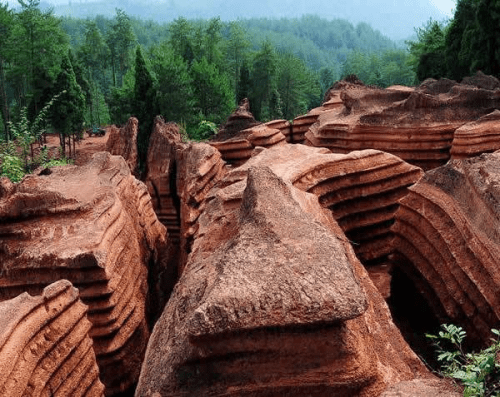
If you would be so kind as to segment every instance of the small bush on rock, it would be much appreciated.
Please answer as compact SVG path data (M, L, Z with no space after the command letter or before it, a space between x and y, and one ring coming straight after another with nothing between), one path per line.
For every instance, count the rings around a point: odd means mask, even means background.
M437 360L442 363L441 375L451 378L464 387L464 397L475 397L500 396L500 363L496 360L497 355L500 351L500 331L496 329L491 330L496 337L491 339L492 345L487 348L475 353L466 353L462 347L462 343L466 336L466 332L461 327L450 324L442 324L442 330L436 335L426 334L427 337L433 340L438 355Z

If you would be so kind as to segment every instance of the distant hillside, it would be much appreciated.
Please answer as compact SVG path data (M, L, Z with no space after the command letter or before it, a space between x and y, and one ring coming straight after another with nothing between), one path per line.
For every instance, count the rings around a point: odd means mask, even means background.
M307 14L315 14L327 19L345 19L355 24L365 22L394 40L404 39L412 35L415 27L419 27L430 18L441 20L444 16L430 1L412 0L401 1L389 0L351 0L340 3L335 1L311 0L298 2L294 0L258 0L250 2L243 2L236 0L214 0L209 2L202 0L181 1L177 0L159 1L148 3L131 0L91 1L70 1L65 5L55 5L54 10L56 15L83 18L100 14L109 17L113 16L116 8L122 9L128 14L137 18L156 21L161 23L170 21L182 16L188 19L205 19L220 16L222 20L230 20L254 18L295 18Z

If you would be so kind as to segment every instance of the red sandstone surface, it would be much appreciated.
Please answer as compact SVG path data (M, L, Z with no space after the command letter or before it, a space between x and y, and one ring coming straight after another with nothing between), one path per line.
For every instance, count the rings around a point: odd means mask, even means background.
M383 90L352 80L336 83L326 95L322 106L290 122L278 119L264 124L255 121L245 101L214 140L208 143L182 142L177 125L156 118L151 136L143 184L133 176L137 166L137 120L131 118L124 128L110 127L105 137L86 137L77 147L76 166L56 167L40 175L27 176L19 185L0 179L0 361L5 369L0 377L1 395L113 395L133 392L134 383L140 379L135 395L156 397L205 395L244 396L457 396L457 391L433 376L408 345L395 325L385 299L391 295L391 268L403 270L432 309L428 316L463 326L476 344L489 343L490 329L500 322L497 265L500 258L499 205L500 152L480 155L497 149L500 97L498 80L479 74L459 84L449 80L428 80L416 88L394 86ZM105 148L117 155L97 153ZM159 316L151 337L150 328Z
M336 153L347 153L351 151L372 148L395 154L404 160L427 170L445 164L450 158L451 143L464 147L470 142L474 149L454 149L459 153L469 156L479 153L489 144L488 151L495 150L499 148L493 137L483 137L484 133L477 132L478 136L463 135L454 141L455 131L466 124L474 121L500 107L500 89L492 84L479 84L480 88L476 85L458 83L444 79L438 81L430 79L413 89L394 86L383 90L378 88L348 83L337 84L330 90L323 106L295 119L293 123L292 141L319 147L326 147ZM479 142L483 138L484 143Z
M489 344L491 335L490 329L498 326L500 320L498 263L500 259L500 234L499 230L500 198L500 153L496 152L465 160L452 160L447 165L428 172L422 180L410 189L410 194L402 200L392 230L396 235L393 244L396 253L395 260L423 293L440 322L451 322L463 326L473 340L482 344Z
M77 396L100 397L104 396L104 387L99 378L99 371L89 332L92 326L87 317L87 308L79 298L78 291L66 280L61 280L44 288L41 296L31 296L25 292L12 299L0 303L0 383L0 395L5 397L24 396Z
M137 380L141 362L149 335L146 314L148 266L151 262L161 262L160 254L166 238L166 230L157 220L145 185L133 177L123 158L104 152L94 155L92 161L83 166L53 167L49 175L29 175L19 184L11 184L5 177L0 180L0 254L0 301L11 299L22 293L40 294L44 287L60 279L69 279L79 290L82 301L89 306L88 318L93 325L89 333L93 340L93 346L101 372L101 379L106 386L108 395L127 389Z
M240 181L235 171L226 175L212 192L205 211L200 217L198 234L181 277L150 340L136 396L239 395L344 395L377 396L389 385L399 381L429 374L413 352L408 347L391 321L387 307L328 211L320 206L315 195L303 192L279 176L270 168L260 164L239 172L249 176Z

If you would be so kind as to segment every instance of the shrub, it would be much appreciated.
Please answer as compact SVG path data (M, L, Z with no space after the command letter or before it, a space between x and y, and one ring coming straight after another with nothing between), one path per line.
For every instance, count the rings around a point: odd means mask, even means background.
M500 331L496 329L491 330L496 337L491 339L492 345L487 348L475 353L466 353L462 347L462 343L466 336L466 332L459 326L443 324L442 329L437 335L426 334L426 337L432 339L436 348L438 355L437 360L442 363L442 375L453 379L464 386L464 397L500 396L500 365L497 361L496 357L500 350Z

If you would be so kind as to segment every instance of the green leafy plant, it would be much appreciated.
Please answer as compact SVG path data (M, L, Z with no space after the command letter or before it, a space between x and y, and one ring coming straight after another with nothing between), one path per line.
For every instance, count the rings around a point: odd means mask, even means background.
M496 359L497 355L500 351L500 331L496 329L491 330L496 337L491 339L492 345L487 348L475 353L468 353L464 351L462 344L466 336L466 332L461 327L450 324L442 324L442 330L436 335L426 334L427 338L432 339L438 354L437 360L442 363L441 375L451 378L464 386L464 397L475 397L500 396L500 364Z
M0 176L5 176L9 178L12 182L19 182L25 174L23 163L22 159L18 156L17 152L16 147L12 141L4 142L0 147Z
M50 158L47 148L42 148L39 155L35 156L31 150L34 143L41 140L42 135L46 132L44 127L48 112L53 103L64 93L64 90L61 94L54 96L38 114L32 123L29 120L26 106L20 110L20 117L18 122L9 122L10 131L15 140L4 142L0 145L0 176L6 176L13 182L19 182L26 173L39 166L47 168L57 165L64 165L70 163L61 154L59 159Z

